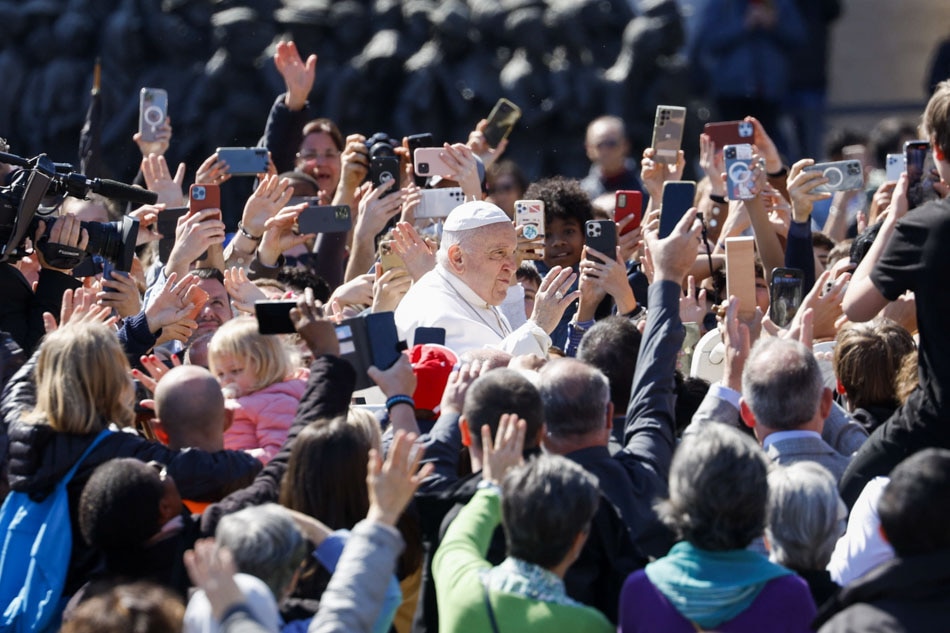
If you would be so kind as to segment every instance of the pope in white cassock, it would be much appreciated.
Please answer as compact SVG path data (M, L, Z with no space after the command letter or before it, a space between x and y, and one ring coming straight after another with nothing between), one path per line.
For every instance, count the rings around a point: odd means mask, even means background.
M411 287L395 311L395 320L400 336L412 346L416 327L441 327L446 331L445 345L460 354L472 349L494 347L515 355L534 354L545 358L551 343L549 333L555 328L567 306L579 296L578 292L567 292L576 277L570 268L553 267L540 285L531 318L514 330L498 307L504 301L518 264L516 256L518 241L515 228L510 219L499 207L484 201L464 203L452 211L445 221L436 266Z

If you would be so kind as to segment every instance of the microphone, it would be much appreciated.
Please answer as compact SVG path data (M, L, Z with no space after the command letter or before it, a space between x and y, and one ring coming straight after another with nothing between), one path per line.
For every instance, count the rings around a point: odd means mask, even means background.
M96 178L94 179L88 179L86 184L92 192L98 193L108 198L126 201L140 205L155 204L158 198L158 194L154 192L138 187L125 184L114 180Z

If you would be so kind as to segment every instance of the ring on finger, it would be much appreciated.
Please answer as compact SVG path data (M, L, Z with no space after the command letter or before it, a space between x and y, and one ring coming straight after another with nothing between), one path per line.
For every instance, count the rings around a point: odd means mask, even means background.
M564 296L564 294L559 290L555 292L555 296L557 300L563 300Z

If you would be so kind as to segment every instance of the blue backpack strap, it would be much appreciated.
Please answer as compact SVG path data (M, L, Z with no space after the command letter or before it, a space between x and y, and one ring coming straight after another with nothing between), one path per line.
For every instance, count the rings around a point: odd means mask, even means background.
M108 428L105 428L99 433L85 450L79 458L65 475L58 484L64 486L70 482L81 464L86 458L104 438L113 432Z

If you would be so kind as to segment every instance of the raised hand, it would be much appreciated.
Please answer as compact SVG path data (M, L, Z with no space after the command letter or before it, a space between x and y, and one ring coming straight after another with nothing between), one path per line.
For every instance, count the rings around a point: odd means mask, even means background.
M504 479L505 475L513 468L523 463L523 452L526 429L526 423L524 419L520 419L517 414L503 414L500 419L494 443L492 442L490 426L482 425L481 433L483 456L483 470L482 475L484 480L500 485Z
M286 206L293 194L293 188L289 179L282 179L274 175L267 175L262 179L252 195L248 199L244 208L241 223L245 231L256 237L260 237L265 231L267 220L275 216L280 209Z
M306 288L303 294L297 299L297 307L290 309L290 316L295 328L310 350L314 357L325 355L339 356L340 351L339 344L333 322L324 318L322 306L319 301L315 300L312 288Z
M172 127L170 123L170 117L166 116L165 120L157 129L154 141L146 141L142 139L141 133L137 132L132 136L133 140L139 148L143 158L153 154L160 156L164 155L170 145L170 141L172 136Z
M175 176L171 175L168 165L163 155L152 153L143 157L141 165L142 174L148 190L155 192L158 196L157 202L168 207L180 207L184 205L183 185L186 168L185 163L179 163Z
M254 302L267 300L267 295L256 285L248 279L245 269L238 267L233 267L224 271L225 288L235 308L249 314L255 314Z
M314 83L318 56L311 54L304 63L299 53L294 42L278 42L274 56L275 66L283 78L286 88L284 103L290 111L299 111L304 107Z
M549 334L554 331L568 306L581 296L579 290L571 292L570 288L577 278L576 274L568 267L553 266L542 280L535 297L534 309L530 319Z
M419 234L409 222L400 222L394 227L392 246L394 251L402 260L412 280L416 281L435 267L435 249L423 238Z
M434 464L427 464L419 469L420 461L424 452L422 448L413 446L417 435L400 430L395 432L395 436L384 464L379 453L375 448L370 450L367 479L370 501L370 508L366 519L394 526L421 483L434 469Z

